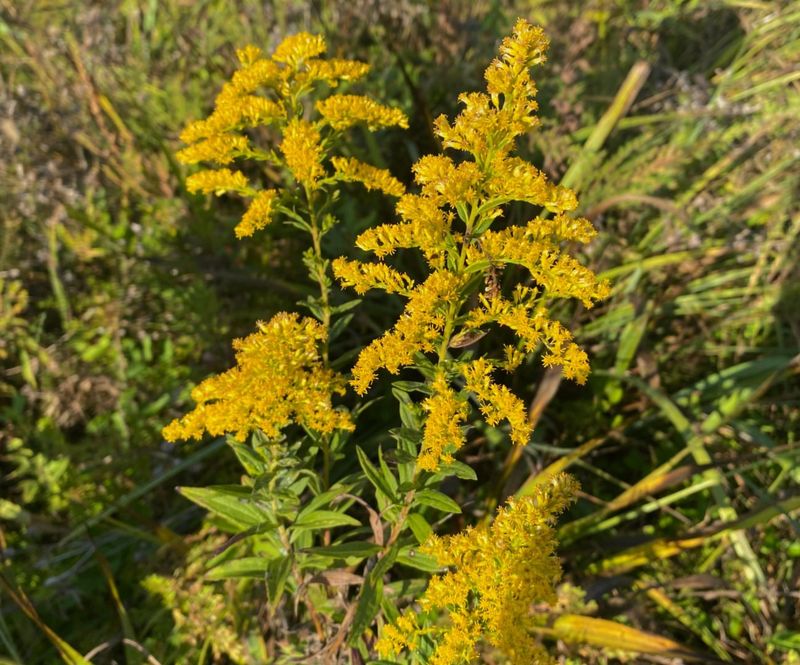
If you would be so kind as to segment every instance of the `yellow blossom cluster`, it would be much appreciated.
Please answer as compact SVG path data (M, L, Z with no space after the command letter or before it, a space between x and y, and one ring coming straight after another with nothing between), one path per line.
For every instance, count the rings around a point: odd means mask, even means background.
M575 298L588 308L609 295L609 285L567 252L566 242L588 243L597 233L588 220L568 214L578 206L574 191L550 182L544 173L514 153L517 139L537 124L536 88L530 76L530 66L543 62L548 43L543 31L520 18L486 72L487 92L460 95L465 107L452 123L442 115L435 123L435 130L445 147L463 151L466 156L426 155L412 167L420 193L401 196L397 205L398 221L366 230L356 240L357 247L375 254L377 261L338 271L341 282L362 292L371 287L405 295L409 301L395 328L365 347L353 369L353 384L359 394L366 392L381 367L395 373L402 367L413 365L417 353L438 353L438 366L450 382L465 382L489 425L508 422L512 441L523 446L532 434L523 402L490 376L495 368L513 369L522 362L522 352L541 352L544 366L561 366L565 377L584 383L589 371L588 358L563 325L549 318L546 302L556 298ZM431 271L427 279L406 292L381 275L386 258L398 249L420 249ZM510 329L519 337L518 347L505 347L502 358L474 360L456 351L482 338L498 325ZM460 434L454 429L430 426L424 444L428 469L443 451L457 448ZM515 225L504 221L505 205L515 200L544 210L525 224ZM447 390L437 390L428 402L429 418L449 411L454 421L460 422L460 414ZM503 283L517 286L512 300L503 295ZM425 308L420 307L420 294L425 293Z
M392 658L404 649L414 649L423 636L436 644L429 665L460 665L478 661L478 645L481 639L502 652L512 665L549 665L553 660L531 634L531 628L536 625L532 607L538 603L555 603L556 597L555 586L562 575L556 552L557 541L553 526L557 516L573 500L577 490L577 484L570 476L560 474L528 496L518 499L513 498L499 511L492 524L469 528L455 535L442 537L434 535L420 548L423 553L433 556L448 572L433 577L419 603L422 615L406 609L394 624L384 627L376 648L382 658ZM425 620L447 611L447 622L424 627Z
M371 130L392 126L408 127L405 115L399 110L384 106L367 97L355 95L332 95L316 103L319 119L311 121L302 99L322 83L332 88L344 81L356 81L369 71L369 65L355 61L321 58L327 47L322 36L302 32L286 38L277 46L271 57L265 56L259 48L251 45L237 51L240 67L223 86L215 101L214 110L207 118L191 122L181 134L181 140L189 145L177 153L178 160L186 164L211 163L226 166L237 160L267 161L284 170L291 178L312 193L336 179L356 181L394 196L403 195L404 187L388 172L351 159L334 164L332 177L326 164L335 145L330 136L355 124L363 123ZM236 193L254 199L249 208L249 216L236 229L237 238L247 236L267 225L287 204L284 192L262 197L263 190L257 184L249 182L242 172L221 169L200 172L186 181L190 192ZM265 150L254 144L249 131L262 126L272 127L278 148Z
M194 410L166 426L162 434L167 440L200 439L205 431L216 437L228 433L242 442L253 429L259 429L268 437L277 439L282 428L292 423L323 433L329 433L337 429L350 430L353 426L348 413L333 408L331 401L333 395L345 392L342 378L324 366L318 349L328 335L326 329L315 320L288 313L279 313L268 322L259 324L259 331L234 343L237 364L234 368L202 381L192 392L192 399L198 404Z
M343 285L354 288L357 293L364 294L370 289L379 288L389 293L409 294L414 285L414 281L409 276L390 267L385 264L371 264L352 261L339 257L333 261L332 267L337 278Z
M402 111L382 105L367 97L358 95L348 95L336 94L316 103L316 107L320 114L334 130L343 130L358 124L364 124L372 131L385 127L393 126L408 127L408 122Z
M435 471L442 462L447 463L453 461L453 455L465 442L463 426L469 414L468 404L458 397L457 393L450 388L443 374L437 374L432 384L433 394L421 403L427 415L423 430L422 449L418 459L418 465L422 470Z
M201 192L205 194L212 194L221 195L227 192L234 192L245 193L249 191L249 184L245 175L240 171L234 171L227 169L210 170L206 170L198 172L189 176L186 181L187 190L191 193Z
M405 186L390 174L388 170L375 167L354 158L333 157L331 162L335 171L335 177L340 180L350 182L360 182L369 190L377 190L396 197L402 196L405 192Z
M361 352L352 371L352 384L358 394L364 395L376 377L378 371L383 368L394 374L398 373L402 367L411 365L416 353L433 351L436 343L442 339L448 317L448 306L456 302L461 289L462 278L449 271L438 271L431 274L426 281L409 290L407 295L409 299L404 312L393 328L364 348ZM339 276L334 267L334 274Z
M303 119L294 118L286 126L280 148L285 158L285 162L287 167L297 181L309 188L313 188L316 182L324 172L322 164L323 150L321 143L321 134L315 125Z
M528 421L525 404L505 386L500 385L493 381L491 376L493 368L492 364L483 358L479 358L464 365L463 372L466 382L466 388L476 395L481 411L489 425L495 426L505 419L509 423L511 438L514 443L520 445L526 445L532 433L532 427Z
M242 218L241 222L235 227L235 233L238 238L250 236L256 231L263 228L271 221L275 204L278 194L275 190L262 190L253 198Z

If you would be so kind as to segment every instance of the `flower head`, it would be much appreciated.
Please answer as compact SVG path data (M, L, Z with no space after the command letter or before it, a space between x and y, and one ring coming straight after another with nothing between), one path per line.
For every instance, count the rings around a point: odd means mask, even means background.
M396 623L384 630L376 646L381 657L388 658L413 645L423 634L436 643L430 662L439 665L457 665L472 662L477 658L477 643L482 638L505 654L512 665L548 664L554 662L529 632L534 623L533 604L556 602L555 587L562 574L556 552L557 541L553 526L556 518L574 498L578 486L570 476L560 474L528 496L510 500L497 514L492 524L470 528L455 535L440 537L433 535L421 548L422 552L435 558L440 565L449 569L446 573L434 576L419 603L424 615L413 619L413 613L407 610ZM425 628L420 618L430 619L438 613L446 613L449 621Z
M571 254L566 243L589 243L596 233L589 220L568 215L578 206L575 194L568 188L552 183L544 173L515 153L516 139L536 125L536 90L529 68L544 61L548 42L542 30L520 19L486 72L487 91L461 94L463 110L452 122L442 115L434 126L445 147L462 151L461 156L431 155L421 157L412 169L420 193L402 195L396 207L400 221L368 229L357 238L358 247L375 255L377 262L363 264L359 274L377 275L388 256L401 249L419 249L430 268L429 279L406 293L386 282L385 290L408 297L405 311L393 329L364 348L353 370L353 386L363 395L382 367L395 374L400 368L414 365L418 353L438 353L438 367L446 363L449 381L462 376L468 390L475 395L484 418L491 426L507 421L512 441L524 445L532 434L523 402L504 386L493 381L491 374L497 367L512 368L523 362L520 354L541 352L544 367L560 366L565 377L584 383L589 371L588 357L563 325L549 317L547 303L554 299L578 299L587 309L610 294L609 285ZM516 333L519 347L504 349L502 358L472 358L459 352L464 340L482 338L499 325ZM431 424L428 429L430 440L424 463L430 468L443 455L438 444L448 438L457 449L460 434L440 431ZM546 211L520 225L504 222L504 206L515 200ZM448 400L447 391L437 391L427 402L430 418L449 411L455 423L463 412ZM342 284L364 288L365 283L341 274ZM449 285L441 293L430 287L434 283ZM426 294L426 310L420 306L422 293ZM379 279L370 285L381 288Z
M229 433L242 442L253 429L260 429L269 438L276 438L284 427L294 423L322 433L328 433L338 429L350 430L353 426L347 413L333 408L331 401L332 395L344 393L343 381L335 372L324 367L319 354L319 346L328 334L321 324L309 318L302 318L295 314L279 313L268 322L259 324L259 331L234 343L237 366L223 373L205 380L192 391L192 398L198 404L193 411L169 424L162 432L167 441L183 439L200 439L204 432L217 436Z
M393 125L407 127L407 119L401 111L380 104L367 97L358 95L332 95L317 102L317 119L312 118L303 99L322 84L332 88L344 81L356 81L369 71L368 64L337 58L325 59L326 43L322 36L302 32L283 39L270 58L252 44L236 51L239 67L217 95L212 113L206 118L189 123L179 137L188 145L177 153L178 160L186 164L211 162L225 166L242 159L271 163L292 175L294 183L313 193L336 180L359 182L369 189L375 189L394 196L402 196L404 186L386 171L352 158L334 157L331 153L342 131L356 124L365 124L370 131ZM216 173L220 186L212 187L212 176L190 177L189 181L196 191L221 194L229 192L255 198L235 231L238 238L250 236L282 212L274 194L261 194L257 184L242 183L231 178L224 183L224 174L235 173L224 169ZM274 143L268 150L258 147L246 131L260 126L270 126Z

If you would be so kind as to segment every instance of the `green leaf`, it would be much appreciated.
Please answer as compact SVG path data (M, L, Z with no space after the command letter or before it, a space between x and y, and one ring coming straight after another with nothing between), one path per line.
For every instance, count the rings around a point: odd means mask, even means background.
M392 492L392 496L396 496L398 485L397 481L383 458L382 450L379 447L379 462L382 475L388 486L391 487Z
M238 460L249 476L255 477L265 472L265 466L264 462L256 452L251 447L229 440L227 443L233 450L236 455Z
M397 555L399 550L396 544L389 549L383 557L379 559L374 567L370 572L370 576L373 578L382 578L394 564L397 558Z
M784 630L775 633L769 640L769 644L781 649L800 652L800 632L797 632L788 630Z
M383 582L381 578L373 579L370 575L362 586L362 587L348 642L349 646L356 646L362 635L372 622L378 611L383 593Z
M373 543L358 541L352 541L324 547L315 547L304 550L306 552L336 559L348 559L352 558L363 559L374 555L381 551L381 547Z
M274 522L273 518L265 511L254 505L251 489L245 487L231 486L191 487L179 487L178 490L181 495L212 513L221 517L234 526L240 528L246 528Z
M431 388L426 383L417 381L396 381L392 383L393 389L409 393L412 392L420 392L426 394L431 394Z
M332 324L330 328L329 341L332 341L338 338L348 327L354 316L351 312L336 319Z
M331 308L331 313L334 314L343 313L352 309L358 306L362 301L360 298L356 298Z
M415 547L405 547L400 550L396 559L396 562L401 565L423 571L423 572L432 573L440 571L442 567L440 566L435 558L429 555L420 553Z
M259 557L245 557L225 562L213 568L206 574L205 579L213 581L236 578L253 578L264 579L267 574L271 561L275 561L278 557L273 558Z
M362 449L356 445L356 450L359 462L361 467L368 479L376 489L383 493L389 500L395 500L395 494L391 486L383 476L370 461Z
M323 529L332 528L340 526L361 526L361 523L356 519L346 514L334 511L324 510L317 510L300 514L294 524L295 527L309 529Z
M453 475L464 480L477 481L477 476L474 470L470 466L459 461L456 460L452 462L440 465L437 474L445 477Z
M267 588L270 605L274 608L278 603L282 597L292 565L292 559L289 555L269 561L267 565L266 576L267 574Z
M426 541L432 532L432 528L422 515L416 513L408 514L407 522L412 532L417 540L420 544Z
M429 506L441 511L449 513L461 513L461 508L454 500L441 492L431 489L424 489L417 492L414 498L414 503Z

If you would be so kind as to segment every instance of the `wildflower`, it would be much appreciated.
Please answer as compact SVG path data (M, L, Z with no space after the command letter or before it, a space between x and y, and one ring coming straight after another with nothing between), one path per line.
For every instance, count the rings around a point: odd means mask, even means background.
M368 229L357 238L356 244L360 249L373 252L378 258L382 258L401 248L417 247L423 252L431 267L440 268L450 234L452 215L442 211L436 203L429 198L416 195L405 195L400 198L396 208L403 223L385 224Z
M574 498L578 485L570 476L559 474L531 495L518 499L513 498L500 510L490 526L482 525L451 536L431 536L420 549L449 571L433 577L418 604L427 617L447 611L449 622L422 629L419 618L407 609L394 624L384 628L376 647L382 658L391 658L404 648L410 648L423 634L435 642L435 648L429 662L433 665L458 665L475 661L478 655L476 647L481 637L504 654L512 665L548 665L553 662L544 649L529 633L535 622L532 605L544 602L553 604L556 600L555 586L562 575L556 552L557 541L553 526L557 516Z
M414 281L407 275L395 270L384 264L362 263L355 261L349 261L341 257L333 261L333 268L334 274L343 285L354 288L358 294L365 294L369 289L380 288L388 293L399 293L406 294L410 292L414 285Z
M324 434L338 429L351 430L353 425L347 413L334 409L331 403L332 395L344 393L343 381L335 372L324 367L319 354L319 346L327 336L325 328L315 320L288 313L279 313L268 322L259 324L259 331L234 342L237 366L202 382L192 391L192 398L198 404L194 410L164 427L163 434L168 441L183 439L200 439L204 432L217 436L229 433L242 442L252 430L259 429L269 438L277 438L283 428L292 422Z
M253 235L254 232L263 228L272 220L274 210L275 202L278 197L278 193L274 190L263 190L258 193L250 204L241 221L235 228L235 235L239 238Z
M185 148L177 153L177 157L180 162L187 164L194 164L204 161L209 161L224 165L232 162L234 158L247 153L248 149L248 141L246 137L232 134L219 134L210 137Z
M305 32L299 33L285 38L276 48L272 58L276 62L284 63L292 67L296 67L303 61L314 57L324 53L327 47L324 38L319 35L315 35Z
M286 127L280 149L284 155L287 166L296 180L305 186L313 188L317 179L321 177L324 172L321 162L323 155L320 133L312 123L301 119L293 119Z
M180 139L188 145L177 153L178 160L187 164L210 162L225 165L242 158L267 161L285 168L310 195L319 189L321 180L328 178L327 166L335 132L361 122L371 129L392 125L408 126L402 111L384 106L366 97L354 95L334 95L317 103L321 119L314 121L306 119L302 96L309 94L320 81L334 87L341 81L355 81L369 71L368 64L342 59L325 59L321 57L327 47L322 36L300 33L286 38L276 48L272 57L266 57L259 47L249 45L237 50L238 68L216 97L213 112L206 118L190 122L181 133ZM337 157L330 160L338 180L361 182L364 186L396 196L404 194L404 186L388 172L350 158ZM273 196L265 194L256 197L235 231L238 238L249 236L273 219L276 209ZM237 181L224 182L224 174L233 173L222 169L217 176L191 176L189 181L197 191L222 193L228 190L253 197L257 190ZM271 125L279 137L277 149L263 150L251 143L244 130ZM212 186L213 178L217 178L221 186Z
M370 68L368 64L355 61L332 58L327 60L308 60L305 64L305 72L299 75L311 81L323 81L329 85L336 86L339 81L354 81L360 79L369 72Z
M361 123L365 124L372 131L385 127L393 126L408 127L408 120L402 111L382 105L367 97L356 95L333 95L318 102L316 107L320 114L330 125L334 130L342 130Z
M422 448L418 461L419 468L434 472L442 462L446 463L453 461L453 455L465 442L465 436L462 427L469 415L469 406L465 401L459 400L455 392L449 387L443 374L438 374L432 383L433 395L423 401L422 408L427 414L423 431Z
M237 192L245 192L249 187L249 183L244 174L239 171L232 171L229 169L221 169L217 170L207 170L198 172L189 176L186 180L186 184L187 190L191 193L201 192L207 194L213 193L219 196L224 193L232 191Z
M377 168L353 158L334 157L331 161L338 178L342 180L360 182L369 190L378 190L390 195L398 197L403 195L405 191L403 184L391 175L388 170Z
M439 351L439 365L448 360L453 371L461 372L490 425L508 420L513 442L524 444L531 434L522 402L507 389L491 380L490 372L497 367L514 368L522 362L522 351L531 353L543 348L542 364L561 367L565 377L584 383L589 371L588 358L563 325L548 318L545 302L557 298L575 298L588 308L608 296L611 288L561 246L566 241L589 242L596 232L588 220L568 216L578 205L573 191L553 183L533 165L513 154L516 138L536 125L536 89L528 68L544 61L548 43L543 31L519 19L512 34L502 42L499 54L486 71L487 91L463 94L458 98L465 107L451 123L444 115L435 121L435 130L445 146L468 153L459 161L447 155L426 155L412 167L420 193L403 195L396 206L400 221L368 229L357 238L357 247L374 253L379 263L399 249L415 248L421 251L434 275L450 274L451 290L428 314L428 322L418 321L410 310L421 311L416 298L417 288L404 295L410 299L395 328L363 350L352 373L357 392L365 392L380 367L394 372L413 363L415 354ZM488 362L446 357L464 345L452 342L488 333L479 329L494 323L513 330L520 340L520 349L504 350L504 357ZM525 224L491 228L503 215L503 204L517 200L547 209L554 217L536 217ZM495 274L512 265L525 271L517 283L528 280L534 286L518 288L513 301L505 298ZM478 287L493 284L487 294L476 294Z
M362 350L352 372L352 384L358 394L364 395L382 367L386 369L394 375L403 367L411 364L415 353L432 351L436 341L441 339L446 319L445 312L448 306L457 298L463 280L450 271L442 270L431 274L425 282L414 287L408 294L409 301L403 313L393 328Z
M518 445L526 445L532 433L532 427L528 421L524 403L507 388L494 382L491 377L493 366L487 361L481 357L463 366L463 372L466 382L466 388L475 394L478 400L481 411L489 425L495 426L504 420L508 421L511 431L511 440Z

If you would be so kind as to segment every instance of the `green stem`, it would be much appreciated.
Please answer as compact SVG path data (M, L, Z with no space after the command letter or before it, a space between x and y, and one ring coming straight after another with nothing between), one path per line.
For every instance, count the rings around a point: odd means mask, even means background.
M321 320L326 332L322 345L322 357L325 368L329 367L329 352L331 313L329 289L324 270L324 259L322 251L322 243L323 231L320 225L314 205L314 196L307 186L303 186L309 212L310 232L312 240L312 245L317 264L312 277L319 285L322 314ZM323 489L328 490L330 483L331 454L330 443L330 434L323 434L320 441L320 445L323 455L323 472L322 481Z
M323 265L324 259L322 252L322 241L323 231L320 227L313 201L313 195L306 185L304 189L309 213L310 231L313 249L319 266ZM324 271L317 269L311 277L318 283L320 291L320 298L322 305L322 314L321 321L328 332L330 328L331 312L328 285ZM326 367L329 361L329 341L326 336L323 346L323 357Z

